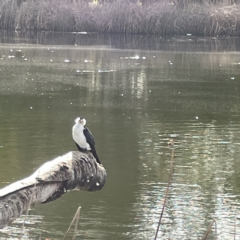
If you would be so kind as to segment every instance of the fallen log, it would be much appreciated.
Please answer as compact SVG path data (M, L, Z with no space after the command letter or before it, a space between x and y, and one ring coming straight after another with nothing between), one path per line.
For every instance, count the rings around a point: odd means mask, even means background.
M1 189L0 190L0 228L4 228L21 215L26 213L28 209L32 206L49 202L57 199L68 191L77 190L94 191L98 191L104 186L106 179L106 172L105 168L97 163L91 152L83 152L73 151L45 163L30 176L26 178L11 184Z

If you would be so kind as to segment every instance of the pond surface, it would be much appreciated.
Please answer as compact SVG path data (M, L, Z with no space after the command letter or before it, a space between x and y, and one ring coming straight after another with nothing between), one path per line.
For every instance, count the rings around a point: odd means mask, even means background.
M157 239L200 239L205 235L210 224L215 218L217 225L217 239L240 239L240 64L239 39L204 39L191 37L163 39L159 37L125 36L105 36L90 34L29 33L1 33L0 37L0 181L0 188L29 175L43 163L76 148L71 136L71 129L76 117L81 116L87 118L87 125L94 135L98 154L108 173L106 185L100 192L69 192L59 199L49 204L35 206L27 216L16 220L11 226L0 231L0 239L19 237L23 219L25 223L24 237L30 239L48 238L53 239L62 239L78 207L82 206L78 235L76 239L120 240L124 239L145 240L154 238L164 200L170 170L171 150L167 143L173 138L175 145L175 153L170 191ZM216 239L214 227L207 239Z

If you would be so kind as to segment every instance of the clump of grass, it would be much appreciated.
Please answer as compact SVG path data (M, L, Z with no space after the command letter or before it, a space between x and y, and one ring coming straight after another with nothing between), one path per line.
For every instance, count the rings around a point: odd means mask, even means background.
M127 0L108 2L102 4L92 5L80 0L69 1L61 0L29 0L25 1L17 0L2 0L0 3L0 28L5 29L35 30L56 31L74 31L97 32L104 32L138 34L184 34L191 33L197 35L206 35L210 36L221 35L240 35L240 3L232 4L234 0L225 0L219 1L215 4L215 0L203 0L199 1L189 0L179 0L151 2L144 4L133 3Z

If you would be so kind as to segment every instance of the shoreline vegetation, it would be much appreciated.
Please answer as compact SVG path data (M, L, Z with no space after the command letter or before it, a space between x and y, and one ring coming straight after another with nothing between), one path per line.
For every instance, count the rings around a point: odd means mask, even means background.
M200 0L196 1L192 0L138 0L134 1L126 0L114 0L101 2L86 0L0 0L0 28L4 30L28 30L51 31L76 32L124 33L127 34L153 34L168 35L170 34L183 35L189 34L201 36L236 36L240 35L240 2L231 0Z

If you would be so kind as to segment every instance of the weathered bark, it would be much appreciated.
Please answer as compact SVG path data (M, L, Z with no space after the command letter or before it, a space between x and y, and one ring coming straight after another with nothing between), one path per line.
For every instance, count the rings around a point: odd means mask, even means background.
M73 151L54 159L44 164L30 176L26 178L11 184L0 190L0 229L10 224L15 219L26 212L29 207L39 203L47 203L60 197L68 191L75 190L95 191L99 190L104 186L106 178L106 172L105 168L97 163L91 152L77 152Z

